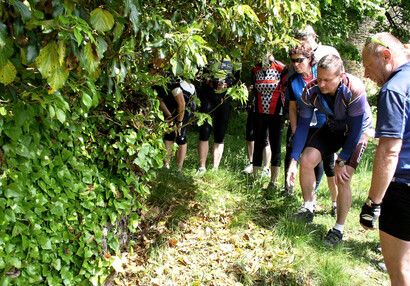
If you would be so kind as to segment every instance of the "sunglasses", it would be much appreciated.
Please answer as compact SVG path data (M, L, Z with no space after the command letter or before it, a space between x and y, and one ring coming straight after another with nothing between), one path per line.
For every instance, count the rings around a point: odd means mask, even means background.
M379 40L373 37L368 37L366 40L365 46L366 45L367 45L371 43L371 42L376 43L388 49L390 48L385 44Z
M303 61L307 58L305 57L300 57L302 58L291 59L293 58L290 59L292 63L300 63L305 62Z

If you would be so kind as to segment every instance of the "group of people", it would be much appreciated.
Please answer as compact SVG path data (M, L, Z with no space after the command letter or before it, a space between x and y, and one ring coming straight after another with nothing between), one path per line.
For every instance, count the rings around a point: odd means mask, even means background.
M304 204L292 217L308 222L313 221L315 214L315 194L325 171L337 221L324 238L325 244L335 246L342 242L345 222L352 203L351 180L367 146L368 139L374 126L372 112L366 96L365 86L360 78L345 72L342 59L336 49L319 44L315 41L316 35L310 25L296 32L296 37L299 41L298 45L289 49L291 67L287 67L268 52L252 70L252 92L254 96L254 104L248 118L247 133L249 164L246 171L250 172L250 165L256 179L262 168L262 162L270 162L271 181L268 187L275 187L280 168L281 154L281 141L285 116L288 109L289 123L286 146L284 194L292 194L298 169ZM389 33L380 33L368 39L362 51L363 65L365 69L364 76L375 82L381 88L378 98L375 137L380 139L375 153L371 186L360 215L360 224L366 229L375 229L378 218L381 248L392 285L410 285L410 124L408 124L410 112L410 53L400 41ZM213 113L214 127L213 169L218 168L223 150L223 142L228 119L229 101L224 102L223 92L217 92L235 83L232 70L227 68L227 77L205 82L208 92L201 96L201 111ZM199 175L204 172L211 126L201 126L198 146L200 161ZM173 116L178 122L182 119L177 108ZM271 152L270 158L265 154L268 147ZM233 77L228 81L228 75Z

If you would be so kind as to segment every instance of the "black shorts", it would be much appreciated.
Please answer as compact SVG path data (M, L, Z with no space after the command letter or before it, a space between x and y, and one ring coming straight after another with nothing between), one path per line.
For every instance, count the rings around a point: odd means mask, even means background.
M339 149L343 147L347 137L343 132L336 132L331 130L327 124L325 124L317 130L312 136L310 140L306 145L306 147L312 147L316 149L321 153L322 159L326 158L329 156L333 156ZM361 136L357 145L352 154L346 163L348 165L355 169L356 169L362 157L367 146L368 138L363 132Z
M407 184L399 183L392 182L389 186L383 199L381 207L381 214L379 218L379 229L401 240L410 241L410 188Z

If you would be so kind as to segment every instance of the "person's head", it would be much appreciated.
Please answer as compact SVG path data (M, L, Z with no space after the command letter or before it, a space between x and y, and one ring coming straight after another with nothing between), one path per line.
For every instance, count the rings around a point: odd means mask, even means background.
M296 46L290 49L288 55L289 53L290 60L295 69L296 73L305 73L310 72L312 67L316 64L316 61L314 56L314 52L311 46L308 42L304 41L302 41Z
M323 94L327 94L334 95L339 85L344 73L344 68L343 61L337 55L330 54L321 58L318 63L317 76L317 82L319 88Z
M274 58L274 57L271 52L267 52L262 58L262 68L265 70L269 68L271 66L275 59Z
M389 33L383 32L368 38L362 52L362 57L364 69L364 76L375 82L380 87L386 83L391 73L397 68L408 61L409 61L409 53L398 39Z
M305 27L301 29L299 28L298 27L295 31L295 39L299 40L300 41L307 41L311 45L313 49L315 49L317 45L317 40L316 42L317 37L318 37L313 28L311 25L305 25Z

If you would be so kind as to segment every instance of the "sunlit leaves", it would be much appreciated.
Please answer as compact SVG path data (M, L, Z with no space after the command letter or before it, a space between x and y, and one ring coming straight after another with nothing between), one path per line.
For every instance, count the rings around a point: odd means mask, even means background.
M46 78L51 88L50 93L54 92L63 86L68 77L69 73L64 60L65 56L65 48L64 44L60 42L58 46L55 41L52 41L40 51L39 55L35 61L38 68L43 77Z
M90 17L90 21L92 25L97 31L101 32L105 32L111 30L114 24L114 18L111 13L101 8L96 8L91 12Z
M8 60L6 64L2 66L0 66L0 83L2 83L5 85L7 85L13 82L16 76L16 69L12 63Z
M96 71L100 62L98 56L94 50L92 45L91 42L88 42L83 49L83 54L82 52L83 60L85 65L84 68L90 73L92 73Z

